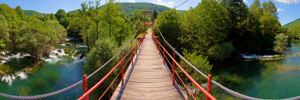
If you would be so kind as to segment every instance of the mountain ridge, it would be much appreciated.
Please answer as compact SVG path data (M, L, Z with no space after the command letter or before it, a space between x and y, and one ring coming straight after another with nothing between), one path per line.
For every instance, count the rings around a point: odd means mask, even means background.
M297 19L284 25L283 27L287 28L291 28L296 26L300 24L300 18Z
M149 11L153 11L155 8L159 13L168 9L170 9L170 8L165 6L151 3L143 2L129 3L131 2L121 2L123 3L119 3L121 8L120 10L124 12L125 12L126 15L131 16L132 16L133 13L135 9L139 9L140 10L145 9ZM43 13L32 10L24 10L24 14L29 16L36 15L44 15L48 13ZM176 10L178 11L182 14L186 13L185 12L185 10ZM75 10L71 10L73 11L69 11L68 13L74 13L77 11ZM102 7L106 6L104 5L100 6Z

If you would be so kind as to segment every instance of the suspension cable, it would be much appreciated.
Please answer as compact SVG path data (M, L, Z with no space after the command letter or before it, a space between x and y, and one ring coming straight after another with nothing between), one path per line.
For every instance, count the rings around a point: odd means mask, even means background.
M179 7L188 1L190 0L187 0L185 1L179 5L175 7L175 9Z

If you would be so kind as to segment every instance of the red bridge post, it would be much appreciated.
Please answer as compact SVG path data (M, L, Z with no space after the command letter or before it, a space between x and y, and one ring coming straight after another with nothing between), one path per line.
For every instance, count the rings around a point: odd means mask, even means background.
M121 78L122 82L122 85L124 85L124 81L123 76L124 75L123 72L123 68L124 68L123 64L123 60L122 58L121 69L122 72L121 73L122 80ZM122 48L121 50L121 59L122 57Z
M212 87L211 82L211 74L208 74L208 76L207 81L208 79L207 84L207 92L210 93L211 89L211 85ZM210 100L209 99L206 95L206 100Z
M163 64L165 64L165 51L163 50L162 49L163 53ZM164 42L164 49L165 47L165 40Z
M172 84L174 85L175 81L175 74L174 76L175 72L175 66L174 61L175 63L174 59L175 60L175 48L173 48L173 54L174 58L173 63L172 61L173 67L172 65L173 73L172 74L173 80Z
M130 66L133 66L133 48L131 51L131 61L132 65ZM132 47L132 38L131 40L131 49Z
M87 86L87 74L83 75L83 89L85 93L86 93L88 89ZM88 95L85 99L85 100L89 100L89 99Z

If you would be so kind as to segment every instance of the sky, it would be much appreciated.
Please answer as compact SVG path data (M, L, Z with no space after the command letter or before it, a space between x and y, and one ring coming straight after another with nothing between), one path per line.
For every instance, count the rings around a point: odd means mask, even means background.
M22 9L27 10L34 10L43 13L55 13L60 9L64 9L66 12L78 9L81 9L80 4L86 1L87 0L0 0L0 3L4 3L9 5L10 7L14 8L19 5ZM279 21L280 21L282 25L284 25L297 19L300 18L300 0L270 0L276 3L275 4L278 10L279 16ZM116 0L116 2L147 2L162 5L173 8L176 6L180 5L181 3L185 1L186 0ZM179 10L187 10L191 7L195 7L202 1L200 0L190 0L185 3L176 9ZM249 7L255 1L253 0L243 0L245 4ZM100 4L105 4L107 0L102 0ZM268 0L260 0L261 3L265 1L270 1Z

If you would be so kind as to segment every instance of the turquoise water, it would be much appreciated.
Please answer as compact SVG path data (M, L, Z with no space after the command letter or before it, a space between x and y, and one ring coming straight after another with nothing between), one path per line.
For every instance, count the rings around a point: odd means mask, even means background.
M26 79L20 79L20 77L17 77L13 82L11 86L7 83L2 81L0 81L0 92L2 93L16 95L29 96L42 94L52 92L64 88L77 82L82 79L82 78L84 74L84 62L82 61L68 61L61 57L57 58L51 58L51 62L45 62L41 65L37 71L31 74L28 74ZM78 86L68 91L58 95L48 98L43 99L46 100L54 100L52 99L60 100L64 100L69 99L73 100L77 98L81 95L83 94L82 87L81 85ZM18 60L14 60L12 61L18 63L18 61L22 62L22 59ZM0 97L1 100L6 100L6 98Z
M241 61L235 60L224 62L218 62L214 64L215 69L213 69L213 74L218 75L224 80L229 81L222 84L240 93L250 96L265 99L280 99L293 97L300 96L300 57L293 57L291 58L287 58L282 60L274 61ZM291 48L285 51L284 54L290 54L300 52L300 41L293 43Z

